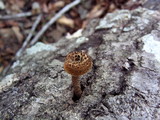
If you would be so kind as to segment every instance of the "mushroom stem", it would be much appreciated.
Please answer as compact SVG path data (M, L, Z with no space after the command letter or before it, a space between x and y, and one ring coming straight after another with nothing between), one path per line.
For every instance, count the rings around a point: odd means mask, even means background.
M74 90L74 95L78 98L80 98L82 93L80 82L79 80L79 76L72 76L72 83Z

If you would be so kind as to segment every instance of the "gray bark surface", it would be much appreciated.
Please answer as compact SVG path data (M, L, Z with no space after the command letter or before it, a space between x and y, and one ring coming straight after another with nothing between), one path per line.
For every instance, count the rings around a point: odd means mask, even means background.
M46 45L42 43L38 43L32 47L27 49L24 55L19 58L13 65L8 75L0 81L0 119L5 120L11 119L16 120L160 120L160 49L160 12L141 8L132 11L124 10L119 10L113 13L108 14L102 20L94 20L88 25L87 29L82 32L82 35L74 36L69 36L58 41L57 43ZM72 101L73 93L71 83L71 76L64 71L63 66L65 56L72 51L78 51L81 50L86 50L93 60L93 67L91 71L81 77L81 82L83 90L82 97L76 101Z

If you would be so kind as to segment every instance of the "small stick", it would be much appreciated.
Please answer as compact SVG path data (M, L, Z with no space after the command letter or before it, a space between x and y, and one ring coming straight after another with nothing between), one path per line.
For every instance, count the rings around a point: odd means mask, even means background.
M17 19L23 17L28 17L33 15L32 12L24 12L26 13L21 13L13 15L0 16L0 20L4 20Z
M16 57L19 57L23 52L27 46L34 33L34 32L41 20L42 16L42 14L38 15L38 16L33 25L29 34L23 44L21 48L21 50L20 48L16 54Z
M75 0L75 1L67 5L61 10L53 17L51 18L49 22L46 23L38 33L32 40L30 44L31 45L35 44L44 33L55 21L56 23L56 20L60 18L64 13L68 11L72 8L77 5L82 1L80 0Z

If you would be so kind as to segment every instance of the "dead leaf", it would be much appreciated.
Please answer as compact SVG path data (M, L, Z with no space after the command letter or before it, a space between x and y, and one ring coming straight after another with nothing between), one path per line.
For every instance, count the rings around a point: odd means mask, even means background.
M67 32L66 27L63 26L59 24L57 24L53 27L56 29L53 29L47 33L46 34L45 36L48 38L47 41L48 43L52 43L57 41L61 38L62 38L63 35ZM46 41L45 40L45 42L46 42Z
M43 3L42 6L42 10L44 13L48 13L49 11L48 7L46 3Z
M13 32L12 28L4 28L0 30L0 54L1 62L3 67L7 66L14 56L14 55L19 48L20 48L22 43L19 43L19 42L16 36L14 30Z
M25 2L24 0L7 0L7 4L8 3L6 6L8 7L6 7L8 11L9 9L11 13L17 13L21 12L21 9L24 8Z
M21 0L8 0L8 1L10 4L18 6L19 8L23 8L25 3L25 1Z
M48 8L50 12L54 10L55 11L59 10L60 8L64 7L65 3L64 1L58 1L54 3L49 3Z
M62 7L66 4L65 3L64 1L58 1L54 3L54 6L55 8Z
M99 5L97 5L91 10L87 16L87 18L91 18L90 19L98 17L102 15L106 8L105 7L101 7L101 5L97 4Z
M0 73L3 71L4 67L2 66L0 66Z
M23 43L22 42L24 38L20 31L20 28L18 27L12 27L12 29L15 34L15 35L17 38L19 42L19 43Z
M109 12L113 12L116 8L115 4L111 3L109 7L108 13Z
M75 27L74 26L74 21L71 19L64 16L63 15L60 19L59 18L57 22L63 25L65 25L71 28Z
M2 39L5 43L4 39L8 38L11 39L8 37L14 36L14 35L13 31L9 28L5 28L3 29L0 30L1 41Z
M2 50L4 46L4 42L1 40L0 41L0 57L1 55L1 48ZM0 38L1 39L1 36Z
M18 23L16 21L10 20L6 20L8 21L0 21L0 28L2 28L14 26L18 26Z

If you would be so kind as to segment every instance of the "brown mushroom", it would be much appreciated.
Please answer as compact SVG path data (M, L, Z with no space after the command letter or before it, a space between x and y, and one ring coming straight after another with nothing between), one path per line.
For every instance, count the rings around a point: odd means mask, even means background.
M86 54L85 52L81 51L79 52L72 52L67 55L64 63L64 70L68 73L72 75L72 83L74 90L74 94L77 98L78 100L81 96L82 92L80 83L79 79L79 75L80 76L88 72L91 68L93 63L92 64L92 60L91 57Z

